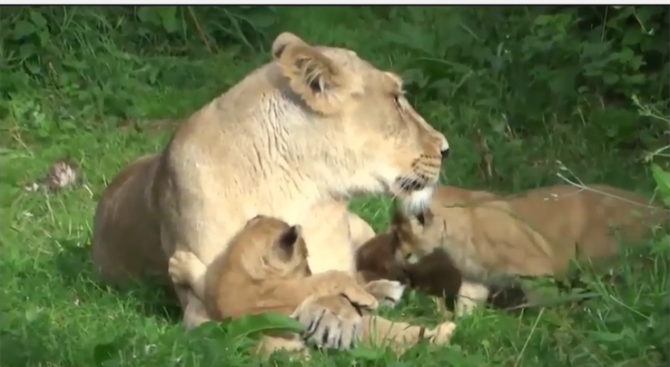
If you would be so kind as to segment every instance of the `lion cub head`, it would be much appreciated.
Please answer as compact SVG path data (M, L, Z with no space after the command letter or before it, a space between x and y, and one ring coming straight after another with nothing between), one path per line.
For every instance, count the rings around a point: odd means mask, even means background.
M397 248L400 244L400 240L393 230L388 232L379 234L369 240L358 248L356 252L356 268L361 274L366 282L369 282L381 279L396 280L404 284L409 284L409 277L402 263L397 261L395 256Z
M404 209L394 204L392 212L391 230L398 239L395 255L396 261L402 263L415 264L421 259L429 255L439 248L442 239L435 218L434 214L431 209L426 207L417 214L413 215L408 215Z
M255 280L291 278L310 276L311 272L307 262L308 252L306 244L302 236L302 228L298 225L291 225L279 219L263 215L259 215L250 219L232 242L233 247L229 248L228 252L238 252L243 260L241 264L248 275ZM233 244L238 244L237 249Z
M444 135L432 127L412 106L405 96L402 78L394 73L378 69L349 49L309 45L292 33L281 33L273 43L272 52L279 69L279 84L284 96L305 110L302 115L283 122L293 141L304 140L298 149L311 159L304 161L305 171L317 173L330 183L328 189L335 195L349 195L358 191L388 193L400 198L405 207L415 212L426 206L438 180L443 160L449 155L449 145Z

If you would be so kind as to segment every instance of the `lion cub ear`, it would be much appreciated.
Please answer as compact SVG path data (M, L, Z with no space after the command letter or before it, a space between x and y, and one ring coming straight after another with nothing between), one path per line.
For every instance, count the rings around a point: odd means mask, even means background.
M288 79L290 88L305 102L308 107L319 113L326 115L334 114L340 111L352 95L362 90L362 83L358 77L330 58L326 56L316 48L309 45L292 33L283 32L274 40L272 47L272 54L280 67L284 76Z
M287 228L281 232L276 240L277 245L284 249L292 249L295 244L301 236L302 230L299 225L295 225Z
M307 250L305 242L302 236L302 227L299 225L293 225L283 230L275 240L276 245L283 255L284 258L288 260L295 256L306 257L307 255Z

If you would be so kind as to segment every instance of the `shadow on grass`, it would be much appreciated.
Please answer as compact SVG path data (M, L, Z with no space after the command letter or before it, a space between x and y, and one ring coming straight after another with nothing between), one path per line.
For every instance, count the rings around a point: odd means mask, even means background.
M173 289L155 281L136 282L122 286L117 286L102 284L96 275L90 257L90 248L78 246L78 241L69 239L58 241L63 249L53 258L63 284L77 291L83 299L90 298L92 294L112 293L116 296L125 298L132 297L138 301L137 312L148 317L159 317L170 323L180 323L182 314L177 297Z
M3 329L0 329L0 339L2 342L2 355L3 363L7 365L16 366L42 365L51 362L55 362L52 355L50 355L49 350L41 341L40 335L30 335L30 333L25 333L22 335L14 331Z

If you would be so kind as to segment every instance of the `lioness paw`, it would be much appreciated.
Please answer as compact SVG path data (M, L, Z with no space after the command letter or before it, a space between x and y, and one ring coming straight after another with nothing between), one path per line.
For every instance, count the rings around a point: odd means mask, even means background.
M187 285L191 283L193 278L193 270L197 268L201 261L191 252L177 250L170 258L168 264L168 272L170 277L175 284Z
M436 328L426 331L425 336L426 338L430 338L432 344L438 345L445 344L449 343L450 339L451 339L456 328L456 323L449 321L441 324L436 327Z
M312 341L318 346L325 349L335 349L344 350L353 348L360 332L362 319L359 312L345 297L339 296L328 296L319 298L311 297L305 300L294 312L291 316L305 326L305 329L301 336L306 341Z
M401 298L405 290L406 286L398 281L384 280L378 280L367 283L366 290L378 299L383 305L387 305L391 307L395 306Z

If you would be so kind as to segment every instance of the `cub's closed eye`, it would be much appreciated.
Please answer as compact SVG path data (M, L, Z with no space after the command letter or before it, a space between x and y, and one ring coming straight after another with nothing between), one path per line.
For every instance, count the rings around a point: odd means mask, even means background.
M407 253L408 254L405 254L404 258L406 259L404 260L409 260L412 256L412 254L411 253Z

